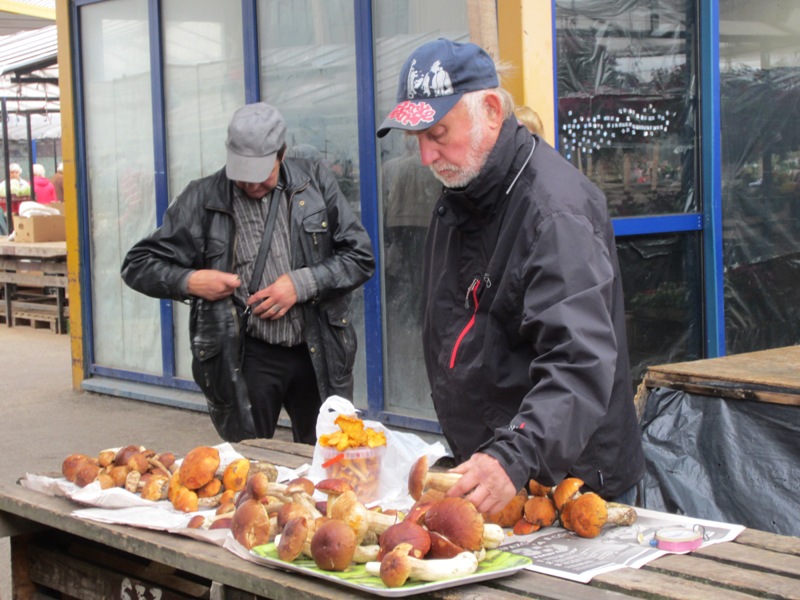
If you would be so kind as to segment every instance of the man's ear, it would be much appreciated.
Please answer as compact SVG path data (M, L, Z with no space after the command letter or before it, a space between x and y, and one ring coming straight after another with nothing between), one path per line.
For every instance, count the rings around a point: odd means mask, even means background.
M500 95L494 92L490 92L484 95L484 108L487 117L487 121L491 128L499 130L501 128L504 121L503 108L503 103Z

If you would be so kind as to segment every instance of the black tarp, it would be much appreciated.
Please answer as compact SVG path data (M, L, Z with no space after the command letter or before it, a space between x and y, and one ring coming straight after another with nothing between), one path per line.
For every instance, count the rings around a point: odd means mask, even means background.
M643 508L742 525L751 528L787 535L800 536L800 407L755 401L739 400L693 394L668 388L654 388L650 393L641 419L646 466L641 499Z

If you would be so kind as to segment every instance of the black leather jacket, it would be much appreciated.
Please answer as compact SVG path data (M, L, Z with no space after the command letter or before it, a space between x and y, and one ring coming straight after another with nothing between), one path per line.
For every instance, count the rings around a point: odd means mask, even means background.
M518 488L533 478L545 485L553 485L569 474L580 478L603 497L614 498L641 479L644 467L640 433L635 415L628 361L622 288L613 230L602 192L545 143L533 137L512 118L507 120L481 174L463 190L445 189L435 207L425 255L425 316L423 342L435 409L444 433L458 461L465 460L478 450L494 456Z
M192 270L211 269L234 272L236 230L233 214L233 188L223 169L215 174L190 182L166 211L162 226L134 246L124 258L121 276L130 287L152 297L191 302L190 330L193 378L205 393L213 423L224 440L233 441L255 437L246 386L240 372L240 331L238 313L232 296L215 302L182 295L181 283ZM309 267L318 285L318 296L302 305L306 339L322 399L334 394L352 398L356 335L351 323L349 293L373 276L375 263L370 240L360 221L350 208L332 173L315 162L287 157L282 164L281 172L289 200L293 269Z

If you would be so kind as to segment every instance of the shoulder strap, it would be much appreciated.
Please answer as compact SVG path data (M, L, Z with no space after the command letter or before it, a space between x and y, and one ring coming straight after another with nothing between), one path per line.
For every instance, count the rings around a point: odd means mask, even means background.
M255 263L253 273L249 284L248 291L250 296L259 290L260 282L269 250L270 242L279 210L279 204L283 187L279 185L273 190L269 205L267 221Z

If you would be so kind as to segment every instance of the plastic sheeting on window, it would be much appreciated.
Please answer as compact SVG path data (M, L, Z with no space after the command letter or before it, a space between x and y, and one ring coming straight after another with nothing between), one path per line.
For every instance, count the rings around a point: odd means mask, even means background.
M696 89L695 84L695 3L689 0L587 0L581 2L556 0L556 19L558 51L559 147L562 154L597 184L607 196L610 215L617 216L676 213L696 211L695 176Z
M740 65L721 74L721 107L723 180L722 185L723 235L726 344L728 353L738 353L796 344L800 342L800 240L800 74L800 66L768 69L755 69ZM795 49L800 51L800 35L795 35Z
M755 529L787 535L800 535L800 407L753 401L735 400L692 394L668 388L656 388L650 391L641 421L646 467L641 499L644 508L738 524Z

